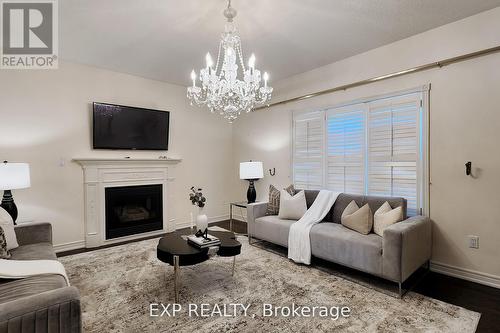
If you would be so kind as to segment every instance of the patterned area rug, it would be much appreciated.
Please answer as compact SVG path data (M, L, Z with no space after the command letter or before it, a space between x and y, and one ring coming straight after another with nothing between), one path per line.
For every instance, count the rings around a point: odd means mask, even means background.
M83 312L83 323L85 332L333 332L443 332L474 332L480 317L478 313L410 292L401 300L315 268L296 264L281 256L250 245L246 236L237 236L243 245L242 254L236 258L236 275L231 276L232 258L215 257L195 266L181 267L180 310L175 316L150 317L150 304L154 302L152 314L160 314L163 310L161 303L171 311L174 297L173 282L173 268L157 260L156 255L157 238L61 258L72 284L80 289ZM273 311L279 306L292 309L292 305L338 309L349 306L349 316L335 318L334 310L326 317L292 316L278 309L278 316L264 316L263 304L271 304ZM202 304L206 303L209 317L189 316L189 303L194 303L200 316ZM237 307L235 317L230 304L237 303L249 305L246 316L241 308ZM226 303L226 318L216 311L214 316L210 316L216 304L222 309Z

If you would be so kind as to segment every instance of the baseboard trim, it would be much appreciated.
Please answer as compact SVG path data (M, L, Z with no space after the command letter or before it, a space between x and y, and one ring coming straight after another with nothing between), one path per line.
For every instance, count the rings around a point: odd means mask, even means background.
M55 245L53 247L55 252L58 253L73 250L85 248L85 240L82 240L78 241L71 242Z
M58 244L53 246L55 252L57 253L86 248L85 244L85 240L79 240L81 241L67 242L69 243ZM224 215L209 217L208 222L209 224L222 221L229 219L229 213ZM191 223L188 221L176 224L176 229L180 229L190 227ZM175 219L170 219L170 221L175 223ZM234 218L238 218L235 215Z
M209 217L208 222L208 223L212 223L217 222L224 221L229 219L229 214L225 214L223 215L216 216L212 217Z
M237 214L233 213L233 218L234 220L238 220L244 222L246 222L246 216L239 214ZM229 220L229 217L228 218Z
M224 221L229 219L229 214L225 214L223 215L208 217L208 223L211 224L217 222ZM190 221L184 221L176 224L176 229L188 228L195 224L194 223L193 221L192 225Z
M473 282L492 287L500 289L500 276L490 274L468 269L458 267L438 262L431 261L430 268L431 271L454 277Z

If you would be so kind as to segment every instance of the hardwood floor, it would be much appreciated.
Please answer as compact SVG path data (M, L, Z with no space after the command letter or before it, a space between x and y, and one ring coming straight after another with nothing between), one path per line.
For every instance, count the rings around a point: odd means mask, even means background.
M481 318L478 327L477 332L484 333L496 333L500 332L500 289L490 287L456 278L433 272L429 272L413 289L413 291L421 294L430 297L474 311L481 313ZM233 220L233 231L237 233L246 234L247 230L246 223L241 221ZM58 257L95 250L80 249L58 253ZM220 221L209 225L229 229L229 221ZM101 247L102 248L119 245L120 244L115 244ZM121 244L128 243L134 241L119 243ZM157 236L148 238L156 238Z
M246 234L247 232L247 227L246 222L239 221L237 220L233 220L233 232L241 234ZM229 230L230 229L230 225L229 220L225 220L227 221L215 222L210 224L210 226L218 226L225 229Z
M445 302L463 307L467 309L481 313L481 318L478 327L477 332L481 332L496 333L500 332L500 289L494 288L452 277L433 272L431 272L412 290L419 293Z

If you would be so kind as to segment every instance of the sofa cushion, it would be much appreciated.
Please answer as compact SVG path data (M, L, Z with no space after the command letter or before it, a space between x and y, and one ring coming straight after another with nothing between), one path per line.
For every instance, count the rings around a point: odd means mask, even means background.
M3 280L0 286L0 303L4 303L13 300L41 293L47 291L65 287L67 286L65 279L59 275L52 274L50 275L44 275L12 280Z
M356 195L341 193L337 198L334 204L333 208L333 212L330 221L336 223L341 223L341 217L346 207L354 200L358 207L362 207L364 204L364 196L360 195Z
M373 215L368 204L366 204L360 208L358 206L354 200L346 207L341 217L341 224L346 227L356 231L365 235L369 234L371 232L373 225Z
M299 220L305 213L307 211L306 202L304 191L300 191L293 196L289 194L285 189L280 192L280 207L278 217L281 219Z
M0 227L1 225L4 232L4 233L6 241L6 247L10 252L10 250L18 247L19 246L14 228L14 224L13 220L11 216L6 210L1 207L0 208Z
M19 247L10 251L12 260L33 260L58 259L53 249L52 243L44 242L42 243L38 243L19 246Z
M374 233L378 234L379 236L383 236L383 230L389 226L395 223L399 222L403 220L403 207L401 206L397 207L393 209L387 201L374 213L374 226L373 224Z
M385 197L373 196L355 195L351 194L341 193L338 197L333 207L333 212L330 219L324 219L324 221L330 221L336 223L341 223L341 217L343 212L349 203L354 200L359 207L361 207L368 203L373 214L378 209L387 201L393 209L394 208L401 206L403 207L403 219L406 219L407 202L405 198L399 197Z
M319 194L319 190L304 190L306 198L306 205L308 209L309 209L315 200L318 194ZM333 212L334 206L333 206L323 219L323 221L332 221Z
M403 220L407 219L407 200L401 197L389 197L369 196L365 196L363 201L363 205L367 203L374 214L386 201L393 209L397 207L402 207L403 213Z
M0 226L0 259L8 259L10 258L10 254L8 250L7 249L6 237L5 236L4 231L1 225Z
M280 190L279 190L271 184L269 187L269 196L267 208L266 215L277 215L279 214L280 204ZM293 184L292 184L287 187L288 188L283 189L292 196L296 194Z
M287 247L288 243L288 238L290 226L297 220L291 220L281 219L276 216L266 216L255 219L254 232L252 236Z
M372 213L379 209L386 200L393 208L401 206L403 207L403 220L407 218L407 203L406 199L399 197L388 197L370 196L342 193L338 197L335 203L323 220L327 222L341 223L341 215L349 203L354 200L359 208L366 204L370 206ZM311 206L318 194L320 190L305 190L306 201L307 209Z
M312 255L325 260L331 261L374 274L382 275L382 237L373 233L366 235L361 234L336 223L320 223L313 226L310 232L311 246Z
M315 200L318 194L319 194L319 190L304 190L305 195L306 199L306 205L308 209L309 209Z

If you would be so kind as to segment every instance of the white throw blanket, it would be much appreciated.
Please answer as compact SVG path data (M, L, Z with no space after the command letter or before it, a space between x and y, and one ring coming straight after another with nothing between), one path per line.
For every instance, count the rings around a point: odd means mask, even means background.
M313 203L301 219L291 225L289 233L288 246L288 257L297 263L310 264L311 256L311 247L309 234L312 226L322 221L335 202L340 192L334 192L325 190L321 190Z
M53 260L12 260L0 259L0 278L11 279L19 279L33 276L51 274L63 275L69 287L70 283L63 265L59 261Z

